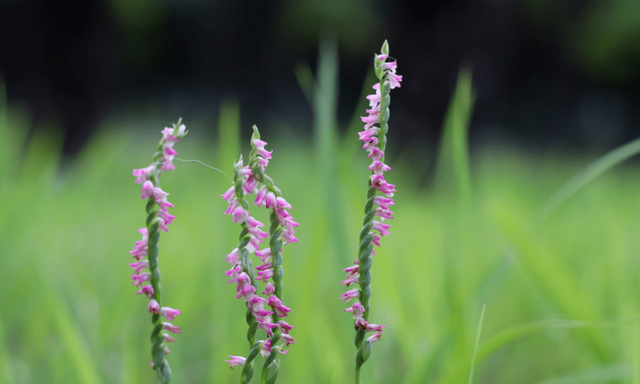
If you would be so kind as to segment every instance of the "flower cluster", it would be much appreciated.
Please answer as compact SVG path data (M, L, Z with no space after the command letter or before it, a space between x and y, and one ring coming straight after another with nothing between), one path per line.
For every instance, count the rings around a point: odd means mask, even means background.
M255 330L263 329L269 338L258 341L260 354L266 358L276 349L283 354L289 352L283 348L295 343L295 339L289 335L293 327L280 318L287 317L291 310L282 302L282 246L297 241L294 234L298 223L294 221L290 213L291 206L281 195L280 190L273 185L273 181L264 173L273 152L265 149L267 143L259 139L258 129L254 125L254 135L251 142L253 148L248 166L244 166L242 159L235 165L235 183L221 197L230 204L224 213L232 216L234 223L240 223L243 230L239 246L227 255L226 261L233 267L225 273L230 277L229 283L236 283L236 297L244 300L251 315L248 319L251 333L252 322L256 323ZM260 250L260 246L269 235L261 229L265 225L250 215L245 195L256 193L254 203L259 207L264 206L271 211L271 219L269 247ZM246 365L248 358L230 355L228 362L232 368L237 365ZM262 263L254 268L248 256L253 253ZM258 293L257 279L267 283L260 297ZM274 345L280 340L284 341L284 347Z
M360 243L359 256L353 266L344 269L348 278L340 283L347 286L357 282L360 289L352 289L344 293L340 298L346 302L352 299L358 299L355 303L344 311L350 312L355 320L355 326L357 330L356 345L359 349L357 363L357 376L360 367L368 357L371 343L380 340L385 325L370 324L367 320L371 290L370 283L371 279L370 270L374 253L373 246L380 246L381 236L389 234L390 225L384 222L393 218L393 212L388 209L394 202L395 185L387 183L383 173L392 169L384 161L389 114L390 90L399 87L403 77L396 74L397 61L386 62L389 58L388 44L385 40L380 54L375 56L374 60L375 72L380 82L374 85L375 94L367 96L369 103L368 115L360 118L365 125L363 131L358 133L359 137L364 143L363 147L368 153L368 157L373 160L369 168L371 172L368 199L365 208L364 226L360 235ZM376 332L367 339L363 349L363 340L366 332Z
M174 144L187 133L184 126L178 123L176 127L164 129L158 147L153 164L145 168L133 170L133 174L136 178L135 182L142 185L141 198L147 200L147 226L138 230L142 235L142 240L137 242L131 253L136 261L128 265L135 271L132 276L133 284L138 287L137 294L144 294L149 300L148 309L153 315L154 330L152 334L153 347L151 364L154 369L160 367L159 374L163 382L169 383L170 377L170 371L167 363L163 356L171 352L166 344L177 341L166 332L181 333L180 328L168 322L161 321L160 316L165 317L168 321L173 321L175 316L180 315L180 310L161 306L160 277L160 272L158 268L158 245L159 231L167 232L169 226L176 216L170 214L168 209L175 206L167 200L168 193L162 190L159 185L159 178L162 171L167 171L175 168L171 162L177 153L173 148Z

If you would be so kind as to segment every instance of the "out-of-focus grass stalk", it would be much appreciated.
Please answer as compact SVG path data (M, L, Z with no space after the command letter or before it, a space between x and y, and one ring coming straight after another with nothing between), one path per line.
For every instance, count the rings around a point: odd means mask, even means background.
M472 75L470 69L462 68L459 73L455 90L445 116L440 146L436 176L437 187L442 191L450 192L455 190L459 203L469 204L471 193L471 182L468 147L468 135L469 125L476 97L472 87Z
M475 342L474 349L471 361L471 366L470 368L468 384L473 384L473 377L475 370L475 364L477 355L478 347L480 343L480 339L483 325L485 312L486 308L486 304L483 305L478 325Z
M640 138L613 150L595 161L577 174L545 201L543 205L539 208L534 217L534 224L539 225L563 203L578 191L590 182L603 173L624 161L640 153Z

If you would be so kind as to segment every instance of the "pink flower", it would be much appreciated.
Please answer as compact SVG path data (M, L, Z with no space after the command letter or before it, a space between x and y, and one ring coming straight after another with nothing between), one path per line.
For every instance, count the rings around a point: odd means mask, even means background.
M140 290L136 292L136 294L140 294L144 293L148 298L152 298L154 294L154 290L152 286L153 285L144 285Z
M239 366L244 366L247 358L239 356L228 355L230 358L230 360L224 360L230 364L232 370L235 366L241 365Z
M384 152L379 148L378 147L374 147L369 153L368 157L374 159L372 160L377 161L379 160L384 156Z
M384 70L390 70L394 73L395 73L397 66L397 61L393 61L393 62L386 63L382 63L380 67Z
M378 144L378 138L374 136L372 136L365 140L364 139L365 143L362 148L368 151L369 152L373 150Z
M291 310L290 308L286 307L278 297L274 295L273 295L269 297L268 302L269 306L271 306L279 317L286 317Z
M272 256L271 250L270 248L266 248L262 250L260 250L255 252L255 255L260 259L262 263L266 263L270 260Z
M275 286L273 283L269 282L268 282L266 286L264 291L261 293L264 295L270 295L274 293L275 291Z
M392 195L395 191L395 185L390 184L386 182L383 175L379 174L374 174L371 178L371 183L374 188L388 196Z
M354 319L358 319L362 318L365 311L365 310L364 306L359 302L355 302L351 307L345 309L346 312L351 312Z
M347 276L353 276L359 273L359 267L358 265L354 265L346 268L342 270L347 273Z
M354 283L358 283L359 279L359 276L357 275L352 275L354 276L350 276L339 284L344 285L348 286Z
M373 172L377 175L382 175L384 171L388 171L392 168L387 165L379 161L375 161L370 165L369 170Z
M151 277L150 273L146 272L144 273L136 274L131 276L134 285L138 285L143 282L148 281L152 278Z
M261 348L260 353L264 358L268 357L273 351L271 347L271 339L267 339L264 343Z
M374 199L373 203L379 206L384 209L389 209L389 205L394 205L393 199L391 198L380 196L375 196Z
M377 208L375 214L375 216L377 216L381 217L382 220L389 219L393 219L392 214L393 216L393 212L387 209Z
M149 264L148 260L144 260L142 261L135 262L133 263L129 263L129 265L132 269L133 268L135 273L139 273L144 269L148 268Z
M166 318L170 321L174 321L174 316L177 316L181 314L181 311L179 310L168 307L162 307L160 310L160 314Z
M165 210L174 206L173 204L169 202L166 198L167 197L169 193L165 192L160 188L156 187L153 194L157 204L159 205L162 210Z
M382 337L382 331L378 331L373 335L366 339L371 343L373 343L380 340Z
M156 313L156 314L160 312L160 308L159 304L155 299L151 299L149 302L148 307L149 312L152 313Z
M152 196L154 191L154 187L153 183L149 180L148 180L143 183L142 190L142 196L141 194L142 199L147 199L151 196Z
M232 186L223 194L221 195L223 198L223 200L231 202L231 201L235 195L235 188L236 187Z
M390 73L388 74L390 83L390 88L393 89L401 86L400 83L402 81L402 77L401 75L397 75L394 73Z
M360 297L360 290L358 289L353 289L343 293L344 294L340 296L340 299L345 301L345 303L349 301L349 300L353 298Z
M181 333L181 328L172 324L167 322L163 322L162 325L163 325L163 329L177 334Z
M387 326L383 325L379 325L375 324L367 323L364 329L367 332L371 332L373 331L380 332Z
M286 321L282 320L279 320L278 323L283 333L287 334L296 327L289 325Z
M153 173L155 169L154 165L153 165L148 166L148 167L140 169L134 169L133 172L133 176L137 177L135 181L135 183L143 183L149 179Z
M161 210L158 212L158 216L164 220L166 224L166 225L170 225L172 222L176 217L175 215L171 215L165 210Z
M269 319L261 319L257 319L258 324L257 328L260 329L264 329L271 338L274 335L272 329L278 327L278 324L270 322Z
M231 253L227 255L226 260L228 262L232 264L232 265L236 265L238 263L239 259L239 257L238 248L235 248Z
M296 340L288 334L286 333L285 333L281 335L281 341L282 339L285 343L286 348L287 347L292 344L296 344Z
M373 221L372 230L376 230L377 231L382 235L388 235L391 233L387 230L389 229L391 225L382 223L377 221Z

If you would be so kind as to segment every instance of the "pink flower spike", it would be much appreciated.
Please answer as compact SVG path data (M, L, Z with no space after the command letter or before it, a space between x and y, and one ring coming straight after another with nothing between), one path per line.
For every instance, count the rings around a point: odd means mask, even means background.
M235 366L244 366L247 358L240 356L227 355L230 357L230 360L225 360L226 363L227 361L230 365L232 370Z
M349 300L353 298L360 297L360 290L358 289L352 289L342 294L340 297L341 300L344 300L345 303L349 301Z
M166 318L170 321L174 321L174 316L177 316L181 314L181 311L179 310L168 307L162 307L160 310L160 314Z
M181 328L172 324L167 322L163 322L162 325L163 325L163 329L177 334L181 333Z
M152 313L156 313L156 314L160 312L160 307L158 303L155 299L151 299L149 302L148 307L149 312Z
M382 223L377 221L373 221L373 224L371 229L377 231L382 235L388 235L391 233L387 230L389 229L391 225Z
M144 293L146 297L151 299L152 298L154 294L154 290L151 284L147 285L144 285L140 290L135 293L138 294L142 294Z
M149 180L148 180L143 183L142 190L142 196L141 194L142 199L147 199L151 196L152 196L154 191L154 187L153 183Z
M386 54L379 54L381 55L376 55L376 60L381 61L379 62L384 62L388 57L388 55Z

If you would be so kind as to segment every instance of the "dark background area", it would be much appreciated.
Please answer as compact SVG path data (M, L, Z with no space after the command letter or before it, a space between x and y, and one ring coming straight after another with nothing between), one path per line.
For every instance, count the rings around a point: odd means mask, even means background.
M472 69L477 98L471 128L471 140L481 141L498 138L536 147L560 146L582 149L608 149L638 136L640 118L640 2L633 0L586 1L528 0L506 1L419 1L359 0L201 1L104 0L94 1L0 0L0 69L6 81L9 101L27 105L34 118L33 126L50 121L65 129L65 152L74 154L109 115L127 115L152 106L168 123L178 116L216 118L220 101L231 97L240 101L243 125L282 120L311 136L312 112L299 87L293 70L298 63L306 63L315 69L319 36L329 30L338 36L340 56L339 121L343 130L352 118L373 55L386 37L391 44L391 54L399 60L399 73L405 76L401 91L394 93L394 141L435 143L460 69L464 64Z

